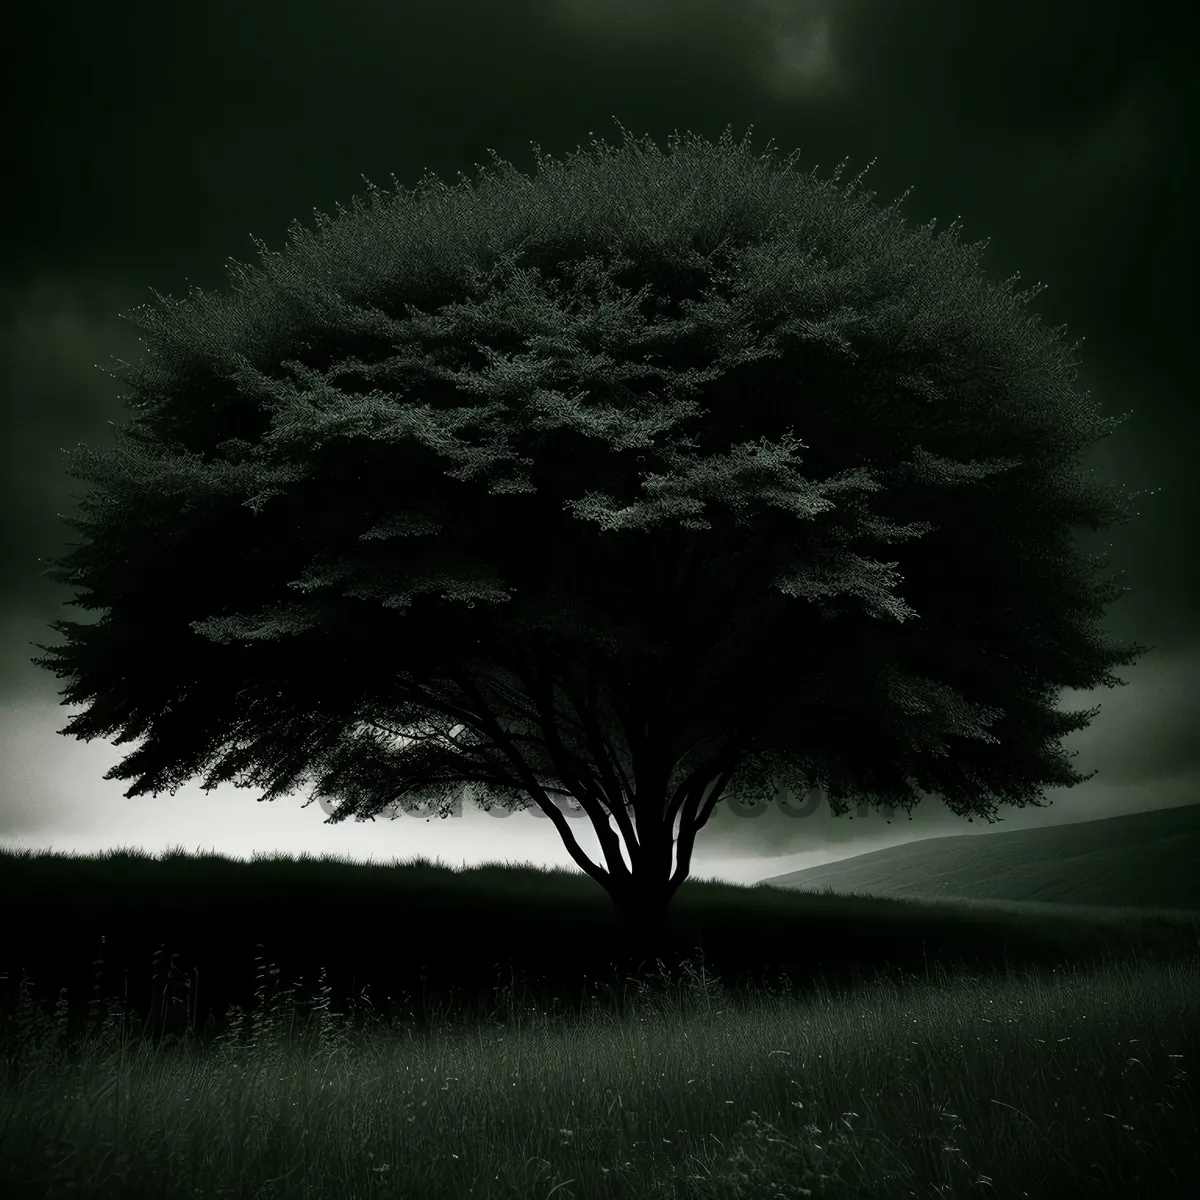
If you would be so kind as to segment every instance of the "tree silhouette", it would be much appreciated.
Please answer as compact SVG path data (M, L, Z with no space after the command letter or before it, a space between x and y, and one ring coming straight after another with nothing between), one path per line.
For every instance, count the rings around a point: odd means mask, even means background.
M89 538L46 573L91 593L70 603L108 612L96 623L52 622L69 641L33 661L71 679L62 704L91 703L61 733L146 741L104 777L135 781L126 796L172 790L192 776L263 788L268 801L307 785L338 803L332 821L431 804L443 813L468 783L513 810L535 804L553 823L576 864L607 890L631 938L653 950L698 835L720 797L822 786L839 814L852 799L905 808L934 792L956 813L993 819L998 805L1038 804L1042 788L1081 783L1057 741L1096 715L1053 708L1059 689L1121 684L1109 671L1145 650L1108 644L1095 623L1120 589L1072 545L1072 530L1128 520L1127 497L1077 469L1078 455L1118 424L1073 390L1069 350L1018 308L1026 299L978 277L978 252L927 226L907 231L894 209L813 179L732 144L727 128L717 144L672 138L666 156L649 139L545 161L529 179L492 154L500 173L452 188L433 179L318 218L315 234L293 222L285 252L258 247L262 268L231 265L234 291L139 308L149 358L109 371L134 389L115 449L68 451L69 473L98 485L68 524ZM605 863L583 854L555 797L571 797L595 826Z

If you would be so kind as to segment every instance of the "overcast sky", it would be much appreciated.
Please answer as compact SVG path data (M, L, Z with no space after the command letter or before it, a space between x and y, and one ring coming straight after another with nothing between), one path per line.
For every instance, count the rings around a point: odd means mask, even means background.
M715 140L728 122L737 141L751 123L756 153L773 137L780 159L799 148L798 169L826 177L847 157L846 181L875 159L866 183L883 205L913 187L902 211L910 225L963 218L962 242L992 239L981 266L998 282L1020 271L1022 288L1048 283L1030 308L1079 347L1079 381L1109 412L1133 414L1085 463L1145 495L1136 521L1110 535L1129 593L1110 609L1110 632L1156 648L1120 673L1127 688L1063 694L1063 707L1104 706L1090 728L1066 739L1089 783L1048 792L1051 809L1002 810L1005 830L1196 802L1200 777L1200 599L1195 552L1198 502L1194 292L1197 206L1198 6L1171 0L494 0L256 0L117 0L23 1L4 45L0 286L0 480L7 518L0 533L0 844L83 853L115 846L338 854L388 861L423 854L455 866L493 860L570 864L549 822L524 811L499 820L467 806L460 818L331 825L305 794L257 805L255 792L226 785L205 796L198 780L171 796L124 798L125 783L100 778L131 749L57 735L75 709L59 707L61 680L28 662L38 642L59 643L48 622L90 616L63 604L72 594L40 573L74 535L57 519L88 486L65 475L60 447L112 445L109 423L125 420L120 385L96 367L142 355L137 330L118 315L163 294L228 287L225 259L256 263L251 234L281 250L287 225L366 193L363 179L411 186L430 168L452 185L495 151L522 171L533 171L532 141L558 159L595 135L620 145L614 115L636 136L691 131ZM791 819L775 808L740 818L723 804L697 841L695 875L746 882L919 836L980 831L929 799L909 819L831 818L826 805ZM598 854L585 820L573 822L585 850Z

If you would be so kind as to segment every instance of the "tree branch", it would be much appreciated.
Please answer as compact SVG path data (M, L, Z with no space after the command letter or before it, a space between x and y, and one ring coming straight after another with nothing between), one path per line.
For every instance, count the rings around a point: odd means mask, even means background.
M589 859L578 845L563 814L549 799L523 758L512 744L484 703L482 697L471 681L461 678L455 681L469 696L473 696L480 704L482 722L489 735L511 761L523 785L554 825L573 860L593 879L609 890L615 873L618 879L628 880L628 873L620 859L618 846L616 857L621 869L616 873L608 848L616 840L587 788L583 787L573 793L593 823L609 864L608 873ZM570 787L573 775L567 763L566 769L556 761L556 765L567 775L561 782Z

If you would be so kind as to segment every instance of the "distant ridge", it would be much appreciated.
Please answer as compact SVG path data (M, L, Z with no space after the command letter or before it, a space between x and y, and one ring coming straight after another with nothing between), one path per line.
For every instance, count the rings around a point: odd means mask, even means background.
M849 857L837 862L763 879L761 884L786 888L864 893L890 897L934 899L960 897L975 900L1031 901L1078 905L1167 908L1200 910L1200 803L1038 829L934 837Z

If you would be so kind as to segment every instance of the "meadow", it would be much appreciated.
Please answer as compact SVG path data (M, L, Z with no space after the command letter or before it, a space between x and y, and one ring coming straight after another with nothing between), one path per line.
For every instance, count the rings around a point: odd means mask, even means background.
M1135 907L1142 912L1155 908L1200 910L1200 803L1009 832L1002 825L981 835L962 834L922 839L847 857L829 864L766 879L771 886L792 886L904 898L946 896L995 902Z
M264 957L257 962L255 1001L200 1029L196 972L169 971L155 1004L189 1014L180 1034L151 1037L152 1016L94 995L86 1024L69 1032L65 995L51 1009L33 1001L25 979L3 1018L3 1081L0 1087L0 1193L15 1200L217 1197L466 1200L657 1200L950 1197L1161 1198L1191 1196L1200 1156L1195 1064L1200 1044L1200 913L1106 915L1109 954L1097 955L1095 937L1067 947L1061 932L1087 924L1080 914L985 913L986 906L731 888L697 882L690 895L741 896L744 909L806 917L813 928L830 925L866 967L881 951L875 918L886 911L893 942L923 945L926 970L769 987L720 978L695 956L649 980L620 977L554 996L514 974L485 1007L423 1011L419 1022L334 1004L327 984L306 997L274 987L280 975ZM950 960L934 927L941 920L972 944L985 919L1007 921L1004 964ZM1058 955L1019 962L1014 929L1045 933L1056 922ZM503 871L487 876L501 904Z

